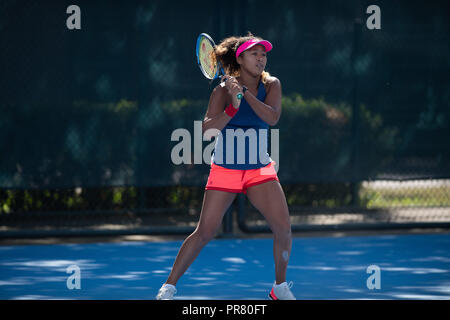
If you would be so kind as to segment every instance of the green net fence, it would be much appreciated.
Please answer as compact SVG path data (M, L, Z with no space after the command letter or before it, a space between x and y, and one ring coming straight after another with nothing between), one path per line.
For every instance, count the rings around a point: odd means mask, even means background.
M204 79L197 67L194 49L197 35L205 31L218 41L230 35L244 35L249 31L271 41L275 48L270 52L267 70L281 80L283 91L283 112L277 127L279 138L278 173L296 224L335 224L338 219L352 223L364 221L432 221L449 222L448 210L450 201L450 152L448 146L450 131L450 30L448 2L377 1L381 14L381 29L369 30L366 25L368 1L289 1L277 2L248 0L223 3L207 1L188 2L160 1L79 1L81 30L69 30L66 26L68 1L3 1L0 5L0 221L3 231L46 225L122 227L173 225L193 226L198 217L209 167L208 162L194 163L196 145L203 151L210 142L199 140L194 130L203 117L214 84ZM172 139L173 131L181 129L190 136L191 148L187 150L190 163L176 164L172 152L178 142ZM247 217L259 223L255 210L247 203Z

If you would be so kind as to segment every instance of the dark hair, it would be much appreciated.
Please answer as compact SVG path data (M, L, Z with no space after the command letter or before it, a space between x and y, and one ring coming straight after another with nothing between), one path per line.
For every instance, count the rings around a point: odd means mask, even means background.
M213 57L216 61L220 61L224 69L226 74L232 76L240 76L240 66L237 62L236 57L236 52L240 45L251 39L263 40L262 38L255 36L249 31L247 36L238 37L234 36L229 37L221 41L221 43L215 47L215 57ZM270 74L263 70L261 82L265 83Z

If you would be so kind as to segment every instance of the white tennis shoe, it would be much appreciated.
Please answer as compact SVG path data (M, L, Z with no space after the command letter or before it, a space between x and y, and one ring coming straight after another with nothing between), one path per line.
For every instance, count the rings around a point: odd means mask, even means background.
M296 300L290 289L293 285L293 284L292 280L289 284L286 282L284 282L278 285L277 285L275 281L274 284L269 294L269 298L273 300Z
M173 300L174 293L175 295L177 291L175 287L176 286L174 286L170 284L162 284L164 285L160 288L158 293L156 297L156 300Z

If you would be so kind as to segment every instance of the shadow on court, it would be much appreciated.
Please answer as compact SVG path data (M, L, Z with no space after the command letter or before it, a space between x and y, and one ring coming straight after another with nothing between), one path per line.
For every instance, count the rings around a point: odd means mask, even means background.
M450 299L450 234L432 234L428 235L396 235L307 238L294 238L287 280L295 282L292 290L297 299ZM182 241L136 242L52 245L0 246L0 299L153 299L161 285L165 281ZM178 282L176 299L266 299L274 279L274 270L271 239L213 240L203 250L185 275ZM68 290L66 281L72 274L66 272L69 265L77 265L80 269L80 289ZM366 272L369 265L377 265L380 269L380 289L368 289L367 280L371 275Z

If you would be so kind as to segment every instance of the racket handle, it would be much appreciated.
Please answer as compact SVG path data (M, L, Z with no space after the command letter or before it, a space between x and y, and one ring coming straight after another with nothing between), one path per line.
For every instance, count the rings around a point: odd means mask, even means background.
M237 97L238 100L241 100L243 98L243 94L242 93L238 93L236 97ZM225 82L228 80L226 78L224 81L220 83L220 86L223 87L225 86Z

